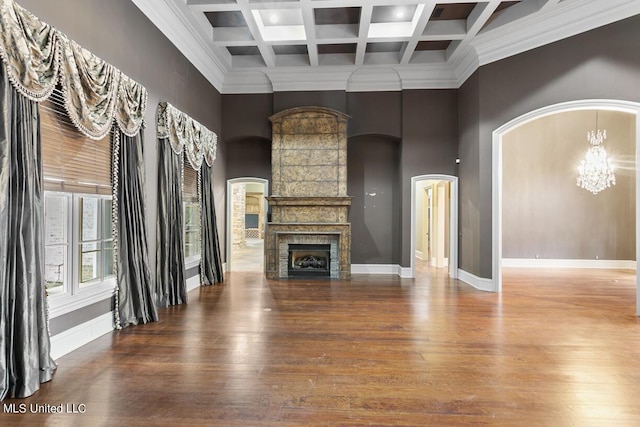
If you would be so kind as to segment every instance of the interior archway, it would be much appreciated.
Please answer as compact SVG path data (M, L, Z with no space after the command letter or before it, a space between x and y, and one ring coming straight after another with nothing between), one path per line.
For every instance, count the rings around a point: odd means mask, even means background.
M637 164L640 141L640 104L636 103L614 100L583 100L553 105L528 113L509 122L493 132L493 211L492 215L493 221L493 271L492 290L499 293L502 289L502 274L505 261L503 257L504 253L503 241L504 237L503 199L504 195L503 190L504 166L503 162L505 137L510 132L524 125L536 120L560 113L588 110L613 111L628 113L635 116L635 130L632 136L635 140L635 150L634 159ZM635 254L637 259L640 237L638 227L639 219L637 214L639 201L639 178L636 172L635 177ZM636 273L636 311L640 316L640 282ZM632 266L635 268L635 261ZM566 166L571 167L571 163Z

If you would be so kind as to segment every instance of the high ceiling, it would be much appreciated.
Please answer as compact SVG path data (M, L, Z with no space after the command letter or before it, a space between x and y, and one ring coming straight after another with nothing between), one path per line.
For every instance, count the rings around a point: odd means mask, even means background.
M290 90L396 90L414 88L455 88L460 86L479 66L640 13L640 0L472 0L142 0L132 0L209 80L221 93L253 93Z

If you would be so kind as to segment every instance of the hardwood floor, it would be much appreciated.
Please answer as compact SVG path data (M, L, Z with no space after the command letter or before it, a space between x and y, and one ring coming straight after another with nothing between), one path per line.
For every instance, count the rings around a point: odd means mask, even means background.
M161 321L109 334L60 359L55 378L31 398L2 402L22 404L86 404L86 414L0 414L0 425L113 426L175 425L266 426L355 426L366 425L441 426L640 426L640 320L635 315L635 272L603 270L504 270L504 292L500 295L481 292L422 266L420 279L410 280L387 276L355 276L351 282L299 280L268 281L256 273L228 273L225 285L198 289L189 293L189 304L160 310Z

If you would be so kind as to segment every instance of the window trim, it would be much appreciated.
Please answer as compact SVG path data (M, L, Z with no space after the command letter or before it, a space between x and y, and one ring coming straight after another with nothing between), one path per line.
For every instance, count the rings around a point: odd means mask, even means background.
M103 199L112 199L106 195L52 191L44 190L44 198L50 195L67 197L67 233L72 233L68 238L67 265L65 269L65 287L62 293L49 295L47 301L50 319L72 312L98 302L111 298L116 290L117 282L115 275L104 280L92 282L89 286L79 286L80 275L78 267L80 263L80 244L81 240L80 231L80 198L85 197L91 197Z

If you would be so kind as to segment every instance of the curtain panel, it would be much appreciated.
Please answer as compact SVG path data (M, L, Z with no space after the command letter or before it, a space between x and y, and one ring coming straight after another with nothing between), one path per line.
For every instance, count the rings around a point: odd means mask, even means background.
M10 397L26 397L36 392L42 382L50 381L57 366L50 356L50 343L43 272L44 268L44 245L43 238L44 208L41 175L41 159L38 105L22 96L11 87L4 70L0 70L0 107L2 114L0 121L0 227L4 234L0 241L0 400Z
M143 141L142 130L135 138L114 130L114 193L113 197L114 221L116 257L117 283L115 303L115 321L117 329L130 325L135 325L159 320L154 299L152 280L148 265L149 261L147 245L146 216L144 189Z
M145 88L128 77L119 70L91 53L51 26L43 22L11 0L0 0L0 56L5 65L8 77L15 89L28 99L39 101L49 97L58 83L62 86L66 109L71 119L78 129L88 137L97 140L107 136L114 122L124 134L132 137L138 134L144 123L144 115L147 103L147 93Z
M182 192L183 178L183 163L181 155L175 155L167 138L158 138L158 214L156 228L157 243L156 250L156 280L159 305L166 307L170 305L177 305L187 302L185 261L183 225L183 196Z
M205 285L210 285L223 282L223 273L216 217L213 194L213 168L203 167L201 171L201 197L202 245L202 253L200 267L201 284Z
M157 121L157 131L159 140L167 141L164 143L170 146L176 157L181 158L183 152L194 170L199 171L198 178L198 195L201 217L201 251L200 274L201 284L206 285L222 282L222 267L216 223L212 178L212 167L216 157L217 135L187 115L166 102L160 102L158 106ZM159 234L158 247L165 247L171 243L167 241L170 235L162 236L162 242ZM158 229L165 228L166 224L158 224ZM175 233L182 232L182 229L172 231ZM164 220L158 215L159 222ZM162 259L158 258L158 265Z

